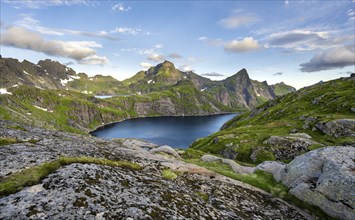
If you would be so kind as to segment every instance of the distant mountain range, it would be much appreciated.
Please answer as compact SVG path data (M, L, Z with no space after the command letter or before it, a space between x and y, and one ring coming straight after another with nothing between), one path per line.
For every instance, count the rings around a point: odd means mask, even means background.
M0 58L0 65L1 76L0 83L1 87L9 88L21 85L28 85L43 89L54 89L71 90L93 95L142 94L166 90L178 85L189 84L201 92L201 96L211 96L217 101L228 107L249 109L257 106L272 98L295 91L294 88L283 83L272 85L268 85L266 81L260 82L250 79L246 69L242 69L234 75L222 81L213 81L209 79L198 75L193 72L183 72L175 68L174 64L168 61L162 63L145 71L140 71L132 77L121 82L110 76L105 76L97 75L93 77L89 77L84 73L77 73L72 69L55 61L48 60L40 61L36 65L26 60L22 62L11 58Z
M56 61L46 60L34 64L26 60L20 62L16 59L10 58L0 58L0 119L6 119L39 126L79 133L86 133L104 124L120 121L131 118L157 116L200 115L217 114L248 110L274 97L294 91L295 89L282 83L270 86L265 82L254 81L249 78L247 71L243 69L234 75L222 81L213 81L191 72L183 72L176 69L173 63L166 61L146 71L141 71L132 77L123 81L119 81L112 77L98 75L90 77L83 73L77 73L72 69ZM100 99L93 97L97 95L114 95L108 99Z

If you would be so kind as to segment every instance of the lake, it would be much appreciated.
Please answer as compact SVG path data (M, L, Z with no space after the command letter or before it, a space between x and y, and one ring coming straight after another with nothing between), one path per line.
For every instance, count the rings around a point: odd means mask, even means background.
M91 133L91 135L105 139L122 138L136 138L141 139L160 145L168 145L174 148L186 148L195 140L202 137L205 137L213 133L218 131L223 124L238 114L225 114L223 115L199 116L154 117L130 119L125 121L104 126Z

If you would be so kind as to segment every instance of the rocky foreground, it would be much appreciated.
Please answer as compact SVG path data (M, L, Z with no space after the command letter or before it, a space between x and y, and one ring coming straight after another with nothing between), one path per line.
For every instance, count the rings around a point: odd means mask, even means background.
M75 163L61 167L37 184L23 189L10 195L3 195L0 199L0 219L171 219L313 219L314 217L297 208L258 189L212 172L198 166L182 162L181 160L159 154L154 154L147 150L152 146L143 142L133 140L127 141L108 141L92 137L75 135L17 124L5 121L0 121L0 137L4 140L16 139L16 143L0 146L0 183L16 172L57 159L61 156L77 157L82 156L130 161L141 165L142 169L137 170L121 167L116 167L86 163ZM163 178L162 171L168 168L174 170L178 175L176 179Z

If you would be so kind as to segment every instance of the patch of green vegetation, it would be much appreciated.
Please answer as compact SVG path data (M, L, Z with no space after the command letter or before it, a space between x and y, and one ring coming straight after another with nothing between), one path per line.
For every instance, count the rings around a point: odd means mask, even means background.
M256 158L256 162L257 164L261 163L265 161L273 161L277 158L275 156L272 152L265 150L260 150L257 155Z
M17 143L19 142L15 139L13 138L0 138L0 146L8 145L12 144Z
M23 127L19 125L15 125L13 126L9 126L6 128L11 129L19 130L26 131L28 130Z
M198 192L195 193L195 194L205 201L207 202L209 198L210 197L206 194L198 191Z
M306 133L312 136L312 140L321 144L318 145L311 145L308 150L315 149L322 146L331 146L342 145L346 143L354 143L354 139L347 137L340 137L338 138L327 135L314 127L317 122L325 122L341 118L355 119L355 115L351 110L355 105L354 93L355 81L351 80L338 79L304 88L300 90L277 98L269 101L263 104L252 111L237 116L223 125L221 130L207 137L195 141L191 146L191 148L205 152L220 155L229 143L237 144L238 148L235 149L238 155L236 160L251 163L250 155L255 147L259 147L264 150L264 156L259 157L257 163L267 160L275 159L271 153L275 150L264 142L271 136L287 136L294 129L301 133ZM308 117L315 121L311 122L307 126L304 126ZM301 154L305 152L298 152Z
M102 158L84 157L60 157L59 159L26 169L16 173L11 174L7 177L0 180L0 196L5 196L19 191L23 189L24 187L34 185L38 183L47 176L57 170L62 166L68 165L74 163L82 163L86 164L88 163L108 166L115 167L122 167L134 170L139 170L143 168L140 165L132 162L124 161L114 161Z
M28 142L34 144L38 143L39 141L40 140L31 139L26 142Z
M5 119L10 115L10 120L50 129L60 130L75 133L85 134L90 130L102 125L102 123L108 123L125 119L123 118L131 117L130 111L126 111L126 103L124 98L117 101L96 99L92 96L73 91L59 90L43 90L33 87L23 85L12 89L12 96L0 96L0 104L5 107L0 109L0 118ZM48 109L47 111L41 110L35 106ZM20 126L13 129L21 129ZM83 130L82 128L88 129Z
M164 169L162 172L162 177L166 179L173 180L177 178L178 176L175 172L170 169Z
M310 150L314 150L320 148L322 148L324 146L320 144L313 144L309 146L308 149Z
M185 159L200 159L205 153L205 152L197 150L191 148L187 148L182 155L182 158Z
M256 187L264 190L270 193L276 197L282 198L286 195L288 190L287 187L282 184L277 182L272 176L271 174L264 172L259 170L252 174L238 174L234 172L230 166L219 161L211 162L203 162L199 160L187 160L187 161L206 168L215 172L234 179L244 182Z

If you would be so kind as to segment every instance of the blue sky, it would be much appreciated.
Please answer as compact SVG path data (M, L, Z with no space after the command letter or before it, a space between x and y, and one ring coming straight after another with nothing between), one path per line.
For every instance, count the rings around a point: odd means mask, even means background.
M21 60L26 59L32 62L48 58L69 65L78 72L85 72L89 75L111 75L120 80L130 77L139 71L166 60L174 62L176 67L186 71L190 70L215 80L220 80L234 74L242 68L246 68L251 78L271 84L283 81L298 88L319 82L348 75L355 70L354 34L355 11L355 0L320 1L294 0L266 1L114 1L56 0L35 0L29 1L1 0L1 56L6 57L13 57Z

